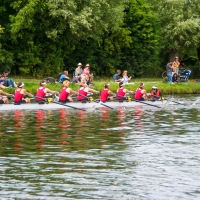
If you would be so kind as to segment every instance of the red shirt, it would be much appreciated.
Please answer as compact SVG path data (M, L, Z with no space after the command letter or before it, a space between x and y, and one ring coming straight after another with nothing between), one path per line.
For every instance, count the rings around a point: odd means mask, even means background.
M14 101L15 102L21 102L24 95L25 94L22 94L20 93L22 89L18 90L15 90Z
M135 98L134 96L135 100L140 100L142 98L143 94L140 92L143 91L139 88L138 88L135 93Z
M108 92L110 91L107 89L102 89L100 97L100 101L106 101L109 95Z
M80 88L78 91L78 93L77 100L82 101L80 100L85 100L86 97L87 99L87 92L84 91L85 88L83 87L84 88Z
M123 86L122 88L119 88L117 92L117 98L118 100L122 100L126 93L122 90L124 90Z
M67 99L69 95L69 93L65 90L68 88L65 87L63 88L62 89L60 92L59 100L63 101L67 100Z
M41 101L42 99L43 98L44 98L46 94L44 90L46 89L44 88L38 88L36 93L36 102L37 101ZM37 98L37 97L39 97L41 98Z

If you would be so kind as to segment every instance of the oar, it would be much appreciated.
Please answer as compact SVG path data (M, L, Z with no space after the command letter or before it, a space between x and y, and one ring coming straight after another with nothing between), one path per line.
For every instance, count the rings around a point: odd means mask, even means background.
M64 106L75 109L83 111L85 111L85 109L76 107L66 104L65 104L58 102L52 101L52 103L53 103Z
M79 110L85 111L85 109L76 107L69 105L58 102L54 101L51 102L53 103L67 107ZM36 96L35 97L35 98L39 98L43 100L46 100L48 98L44 98Z
M189 106L183 103L178 102L173 100L167 99L164 100L170 101L177 104L187 106ZM159 98L162 98L160 96L153 95L151 95ZM161 100L162 100L163 99L161 99Z
M162 107L155 105L153 105L151 104L144 101L143 101L132 99L132 101L137 102L143 104L144 104L155 107L160 108ZM125 98L122 96L118 95L117 96Z

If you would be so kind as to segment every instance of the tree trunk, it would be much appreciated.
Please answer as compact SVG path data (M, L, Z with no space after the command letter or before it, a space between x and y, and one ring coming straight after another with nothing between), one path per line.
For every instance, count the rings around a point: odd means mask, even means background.
M199 71L200 69L200 47L198 47L197 50L197 54L199 66Z
M172 50L174 49L170 50L168 57L169 61L174 61L176 56L178 56L178 50Z

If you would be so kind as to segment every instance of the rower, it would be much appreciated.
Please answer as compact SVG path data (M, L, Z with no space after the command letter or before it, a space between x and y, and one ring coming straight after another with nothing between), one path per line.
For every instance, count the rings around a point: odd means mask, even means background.
M87 96L89 92L92 93L99 94L99 91L97 91L93 89L89 88L89 87L86 83L85 81L80 83L80 87L78 91L77 101L78 100L79 101L85 101L83 102L88 101L88 97Z
M157 100L161 100L162 99L162 95L159 89L157 88L159 87L154 86L152 87L151 96L151 100L153 101Z
M119 85L119 89L117 91L117 99L120 100L125 100L126 99L125 96L127 94L134 94L134 92L133 91L129 91L129 90L124 88L124 86L123 82L120 82Z
M36 102L40 103L41 104L45 103L45 98L46 94L55 94L59 93L57 91L53 91L47 88L46 87L47 84L46 81L45 82L44 80L40 82L40 86L37 90L36 95L36 99L35 97Z
M9 102L7 97L13 97L14 95L4 92L1 90L0 89L0 100L0 104L8 104ZM5 95L3 96L1 96L1 95Z
M135 95L134 99L135 97L135 100L143 101L148 99L148 95L145 89L144 88L144 83L143 82L139 84L139 88L136 89Z
M71 94L78 94L78 92L74 91L70 88L68 87L70 82L67 80L66 79L63 83L63 87L60 92L59 101L60 102L65 103L70 101L71 102L73 101L72 97L68 96Z
M111 91L109 87L111 85L109 83L105 83L104 87L101 92L100 97L100 101L104 102L109 100L113 100L114 93Z
M19 82L21 83L18 83L17 88L15 91L14 96L14 102L15 104L28 103L30 102L30 99L28 98L24 98L24 95L26 95L30 97L35 97L30 93L29 93L23 88L25 84L23 82Z

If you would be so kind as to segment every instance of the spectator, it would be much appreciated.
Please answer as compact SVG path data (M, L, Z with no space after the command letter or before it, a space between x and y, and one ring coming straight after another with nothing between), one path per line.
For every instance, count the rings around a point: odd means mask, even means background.
M178 83L178 77L177 73L174 73L172 79L173 84L174 83Z
M83 80L83 78L85 82L86 80L87 85L94 85L90 82L93 80L93 74L90 73L90 66L91 65L87 64L86 65L81 76L81 83Z
M5 78L3 82L2 83L3 86L7 87L11 87L15 88L16 86L16 85L13 80L8 78L8 76L10 72L7 70L6 69L3 73L3 75Z
M73 80L74 83L78 83L81 82L81 74L83 73L82 64L80 63L78 63L77 68L76 68L74 73Z
M113 81L116 82L121 82L120 73L121 75L121 70L118 69L116 72L116 73L113 77Z
M70 82L70 78L68 76L68 70L63 71L65 72L60 76L59 82L62 83L66 80L69 80Z
M132 77L130 76L129 78L127 74L129 73L128 72L127 70L124 70L122 76L123 74L123 76L122 80L123 84L128 84Z
M178 74L179 70L180 62L179 63L179 58L177 57L175 57L175 59L172 65L173 65L173 72L177 74Z
M167 75L168 79L167 82L170 83L172 82L172 77L173 67L172 62L168 62L166 68Z

